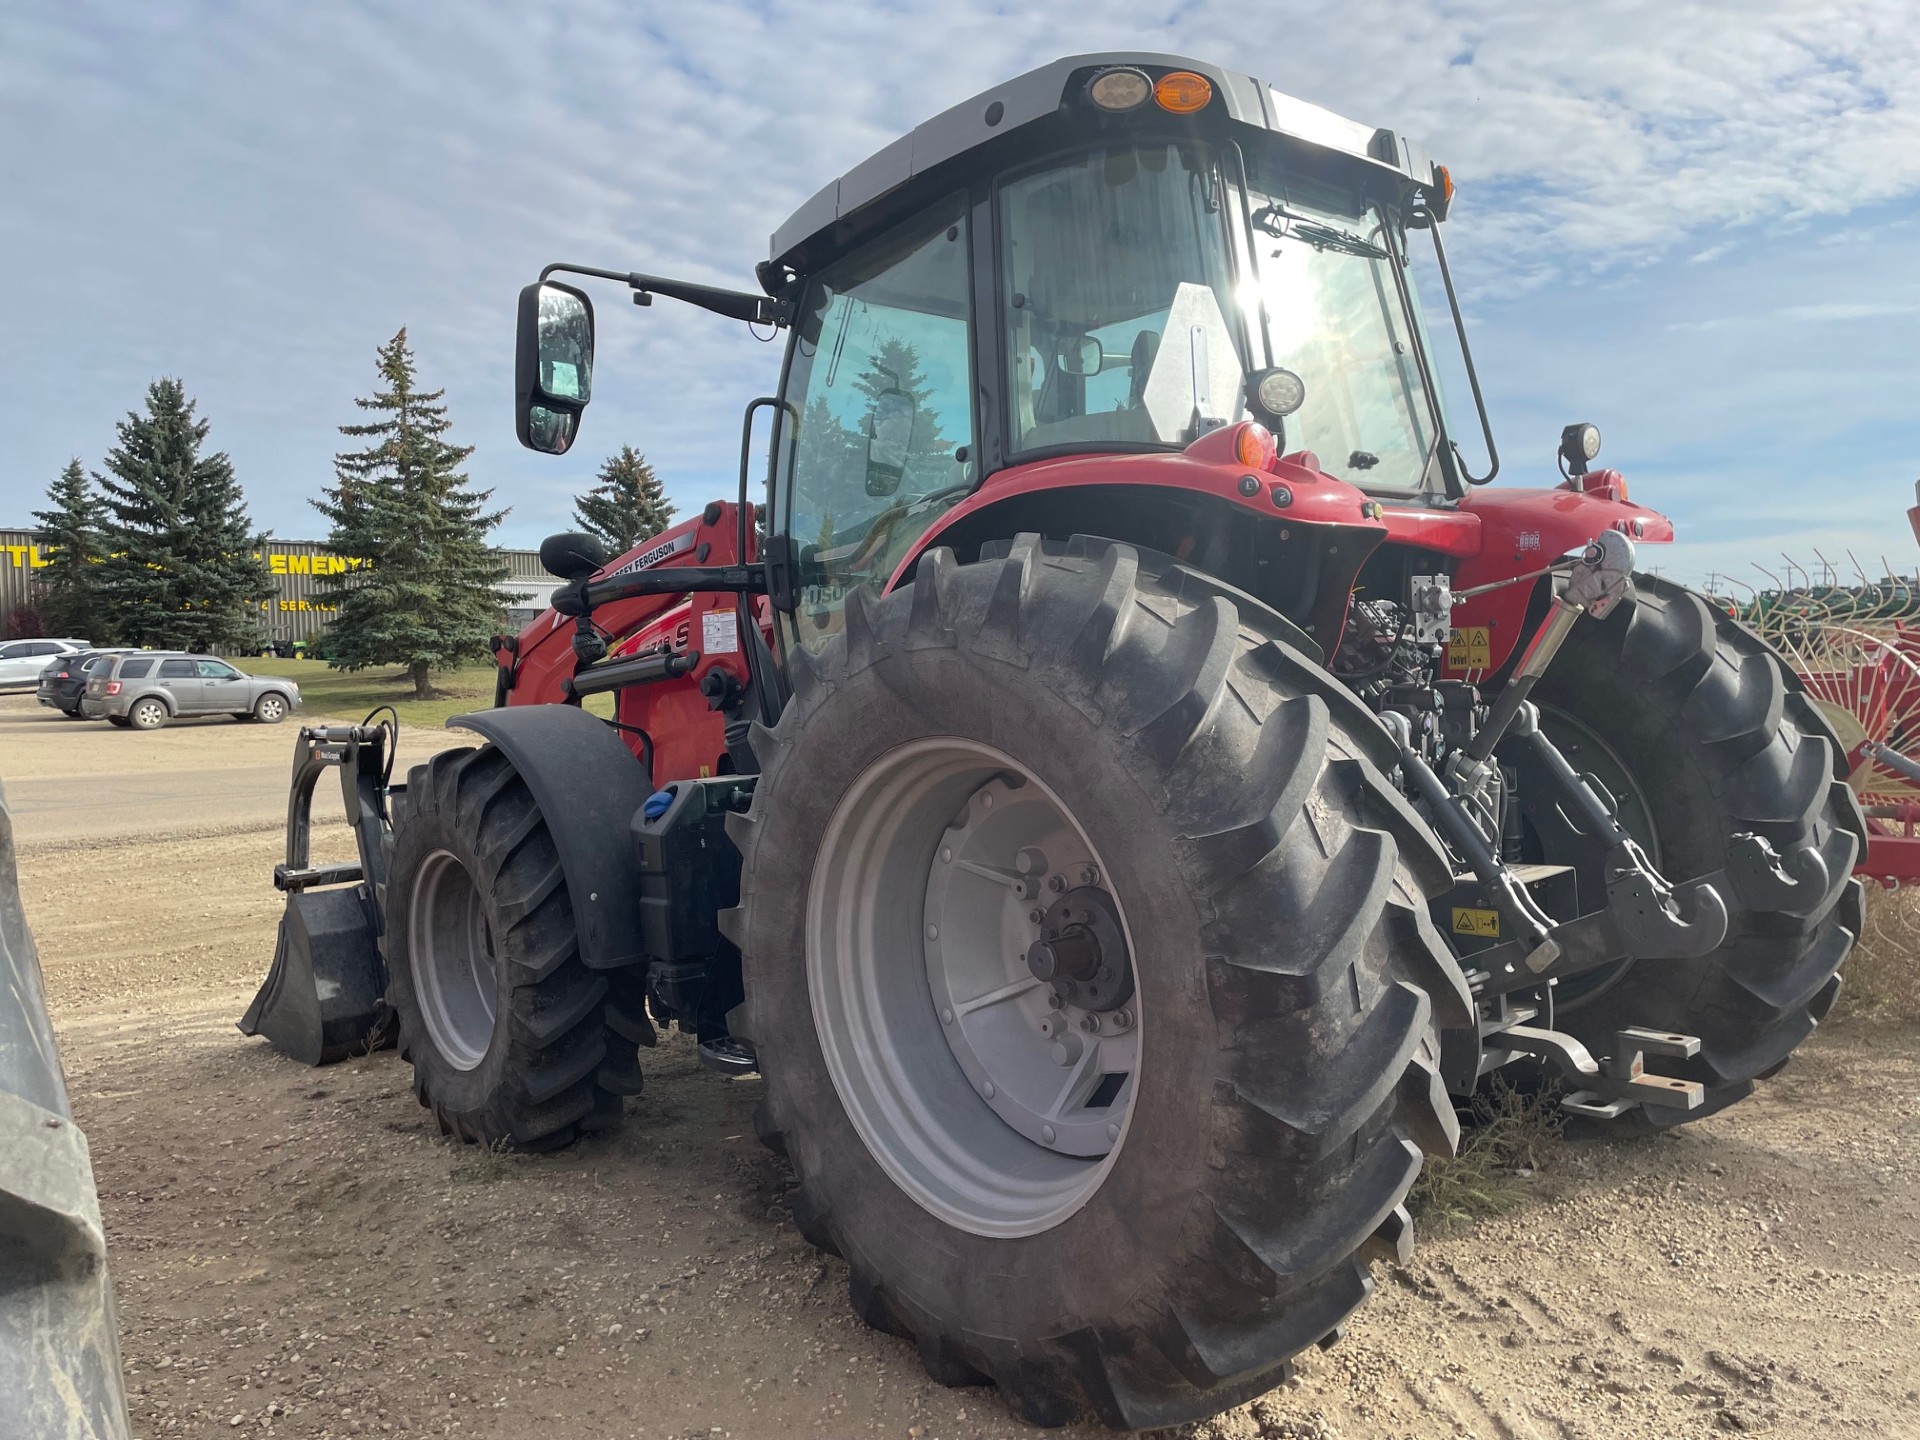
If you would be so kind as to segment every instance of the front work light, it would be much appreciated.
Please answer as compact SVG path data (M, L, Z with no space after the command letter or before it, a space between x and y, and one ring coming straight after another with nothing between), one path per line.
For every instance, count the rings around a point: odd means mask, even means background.
M1598 456L1601 446L1601 436L1597 427L1589 423L1578 423L1563 428L1559 453L1570 475L1578 476L1586 473L1589 462Z
M1145 102L1155 89L1145 73L1134 69L1120 68L1106 71L1096 76L1089 86L1088 96L1095 105L1105 110L1116 112L1132 110Z
M1298 375L1284 368L1275 368L1255 373L1251 380L1248 397L1254 409L1268 418L1276 419L1291 415L1302 406L1305 396L1304 383Z
M1211 83L1200 75L1185 71L1175 71L1162 76L1153 87L1153 97L1161 108L1173 114L1184 115L1196 113L1208 105L1212 97Z

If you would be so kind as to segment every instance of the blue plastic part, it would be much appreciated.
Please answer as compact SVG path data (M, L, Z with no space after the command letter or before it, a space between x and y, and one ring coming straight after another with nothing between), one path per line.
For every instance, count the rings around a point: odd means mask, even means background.
M654 793L644 802L643 811L645 818L649 820L657 819L664 814L671 805L675 797L673 791L663 789Z

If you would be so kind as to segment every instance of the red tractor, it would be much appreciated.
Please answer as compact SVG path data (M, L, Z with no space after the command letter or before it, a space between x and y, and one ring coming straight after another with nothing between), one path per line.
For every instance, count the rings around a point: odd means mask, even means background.
M392 789L391 833L363 823L364 876L289 861L282 883L306 903L341 896L333 922L294 918L254 1028L298 1010L314 1059L391 1005L421 1101L460 1139L545 1147L615 1122L659 1026L677 1024L717 1069L761 1072L760 1135L793 1164L802 1232L848 1262L856 1311L913 1342L937 1380L995 1383L1024 1419L1155 1427L1207 1415L1268 1390L1368 1294L1370 1258L1408 1253L1407 1195L1423 1160L1456 1145L1455 1101L1506 1064L1559 1081L1569 1110L1600 1126L1660 1127L1720 1110L1781 1067L1831 1005L1861 914L1852 871L1864 831L1828 727L1766 646L1688 589L1630 572L1634 547L1673 536L1595 457L1598 432L1569 426L1554 488L1484 491L1456 448L1409 269L1409 246L1439 243L1453 181L1412 142L1285 97L1247 76L1165 55L1060 59L940 114L822 190L776 232L755 293L557 264L520 297L518 433L536 451L566 452L591 397L594 319L587 296L554 275L597 277L788 335L780 393L747 406L739 496L613 560L583 536L555 536L542 551L563 585L550 612L498 646L499 706L461 720L487 743L442 754ZM387 804L359 730L308 737L320 760L345 759L360 820ZM300 995L352 937L382 978ZM764 506L755 461L759 410L768 411ZM578 703L612 691L612 724Z

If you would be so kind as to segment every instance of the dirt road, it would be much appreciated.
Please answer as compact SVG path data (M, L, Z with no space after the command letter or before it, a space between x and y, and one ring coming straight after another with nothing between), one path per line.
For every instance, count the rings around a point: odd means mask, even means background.
M687 1437L888 1436L909 1440L1029 1435L989 1392L933 1386L905 1343L863 1329L847 1310L844 1267L806 1248L789 1223L785 1170L751 1136L758 1081L717 1079L676 1039L647 1058L648 1087L620 1131L538 1160L474 1152L438 1138L392 1052L317 1072L296 1068L231 1028L271 952L280 800L247 801L230 775L232 819L218 806L182 809L180 826L126 824L115 805L23 814L21 872L81 1120L92 1142L118 1287L136 1435ZM1538 1200L1511 1214L1427 1238L1409 1270L1375 1269L1379 1290L1338 1346L1306 1357L1297 1383L1193 1432L1221 1440L1483 1436L1514 1440L1727 1435L1920 1436L1920 1034L1831 1025L1754 1101L1667 1138L1562 1148L1530 1183ZM0 775L15 798L54 778L109 794L117 776L194 787L219 768L283 772L293 730L202 726L137 737L0 704Z

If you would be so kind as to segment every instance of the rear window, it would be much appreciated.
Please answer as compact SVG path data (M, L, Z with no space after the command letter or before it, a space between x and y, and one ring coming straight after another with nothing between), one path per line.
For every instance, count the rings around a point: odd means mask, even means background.
M196 674L196 669L193 661L181 659L168 659L161 662L159 678L193 678Z
M119 678L126 679L144 678L150 674L153 663L151 658L142 657L124 660L117 671Z

